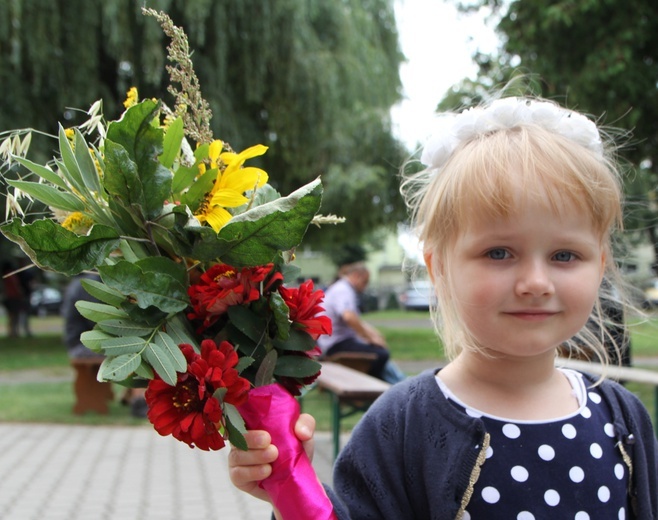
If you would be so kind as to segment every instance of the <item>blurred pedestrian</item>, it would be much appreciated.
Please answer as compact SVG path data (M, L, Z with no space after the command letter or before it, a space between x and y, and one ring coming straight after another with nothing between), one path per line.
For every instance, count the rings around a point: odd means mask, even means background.
M3 305L6 307L8 328L8 337L16 339L19 335L20 311L24 306L25 295L14 265L10 261L5 261L2 265L3 297Z
M369 282L370 274L365 264L358 262L341 267L339 271L339 278L326 290L323 305L326 314L332 321L333 330L331 335L320 336L318 343L324 355L329 356L344 352L368 353L376 356L368 373L373 376L393 384L402 380L406 377L395 364L389 360L390 354L384 337L376 328L362 319L359 306L360 302L359 295L363 293Z

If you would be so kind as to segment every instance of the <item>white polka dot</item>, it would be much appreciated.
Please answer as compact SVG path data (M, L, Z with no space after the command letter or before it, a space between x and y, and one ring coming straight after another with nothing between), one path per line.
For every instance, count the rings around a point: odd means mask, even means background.
M624 466L620 463L619 463L615 465L614 469L614 473L618 480L619 480L623 479L625 471L624 470Z
M555 456L555 452L553 448L551 446L547 445L543 445L538 448L538 454L540 458L546 461L552 461Z
M518 482L525 482L528 478L529 474L526 468L522 466L514 466L511 470L511 475L514 480Z
M626 518L626 511L624 507L621 507L618 513L618 520L625 520Z
M600 501L605 503L606 501L607 503L610 498L610 491L608 487L606 486L601 486L598 490L597 495Z
M560 500L560 498L559 494L556 490L548 489L544 494L544 499L547 505L551 506L555 506L559 504Z
M564 436L568 439L572 439L576 437L577 432L574 426L570 424L565 424L562 428L562 432Z
M580 511L575 515L574 520L590 520L590 518L589 514L583 511Z
M585 418L587 419L591 417L592 415L592 414L591 410L587 407L586 407L581 411L581 415Z
M527 511L522 511L516 516L517 520L535 520L535 516L531 513Z
M577 466L573 466L569 471L569 476L571 480L575 483L579 483L583 481L584 477L584 473L583 469Z
M467 414L468 415L475 418L479 418L482 417L482 413L476 410L468 408L465 409L465 410Z
M496 488L489 486L482 489L482 497L484 501L488 503L493 504L498 502L500 498L500 494Z
M606 423L604 427L604 431L607 436L613 438L615 435L615 429L612 423Z
M471 520L471 516L469 512L468 511L464 511L463 517L462 515L463 520Z
M598 443L592 443L590 446L590 453L594 458L599 459L602 457L603 451L601 447Z
M505 424L502 429L503 434L507 437L511 439L515 439L519 437L521 432L518 426L513 424Z
M488 459L492 457L494 452L491 446L489 446L486 451L485 454L486 458Z
M597 404L599 404L600 403L602 399L600 395L596 393L592 392L591 391L588 395L591 401Z

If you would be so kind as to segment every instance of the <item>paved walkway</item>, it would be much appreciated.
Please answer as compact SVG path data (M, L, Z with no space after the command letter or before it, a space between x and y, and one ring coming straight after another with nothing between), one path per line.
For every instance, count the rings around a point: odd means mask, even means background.
M249 520L268 519L271 511L267 504L236 490L229 481L227 465L228 447L215 453L192 449L170 437L161 437L149 427L109 427L0 423L0 518L4 520ZM317 432L314 465L322 481L331 482L331 444L329 433Z

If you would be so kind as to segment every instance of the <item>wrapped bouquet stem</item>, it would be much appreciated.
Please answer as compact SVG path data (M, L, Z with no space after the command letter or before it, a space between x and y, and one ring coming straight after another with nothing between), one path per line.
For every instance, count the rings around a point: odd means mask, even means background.
M265 430L270 433L273 444L278 448L279 456L272 465L273 473L259 484L270 496L274 505L285 519L332 520L336 518L333 512L333 508L324 491L300 442L294 434L294 427L300 412L299 404L286 389L277 384L255 388L249 393L247 401L238 408L248 428L255 430Z

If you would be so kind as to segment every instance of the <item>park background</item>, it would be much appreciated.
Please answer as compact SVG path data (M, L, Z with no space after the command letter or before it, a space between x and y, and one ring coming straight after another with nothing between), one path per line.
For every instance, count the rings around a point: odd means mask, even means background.
M368 318L384 330L396 360L421 362L413 370L443 361L427 315L402 311L400 300L418 260L417 247L407 229L406 211L398 191L398 171L428 133L433 110L456 109L483 99L490 90L509 83L511 93L535 93L593 115L615 130L623 145L619 154L625 165L626 231L618 237L616 253L639 307L644 306L644 290L654 285L658 245L656 191L658 127L658 8L652 0L574 2L550 0L473 0L469 2L430 0L161 0L157 1L101 0L0 0L0 77L5 95L0 97L0 151L10 153L7 130L19 127L35 128L29 154L37 162L51 156L58 121L71 126L85 122L87 109L100 98L108 121L119 115L127 89L136 85L143 97L166 97L166 40L155 21L141 15L141 5L165 10L186 31L203 93L213 110L212 129L238 149L258 141L270 147L259 163L283 194L320 175L326 188L321 212L346 216L345 225L311 231L295 256L303 277L329 284L339 264L364 259L373 271ZM70 416L70 371L61 339L61 323L56 316L34 317L35 336L16 341L0 338L0 421L130 421L119 407L108 418ZM633 354L643 364L658 355L653 314L632 318ZM50 273L37 273L36 288L62 288L68 280ZM24 260L19 249L3 238L0 242L0 257ZM45 209L24 199L17 202L37 219ZM8 217L7 198L0 197L0 213ZM423 103L416 104L416 86L423 85ZM3 171L5 178L18 176L18 170ZM0 191L11 193L0 179ZM642 396L652 406L651 393Z

